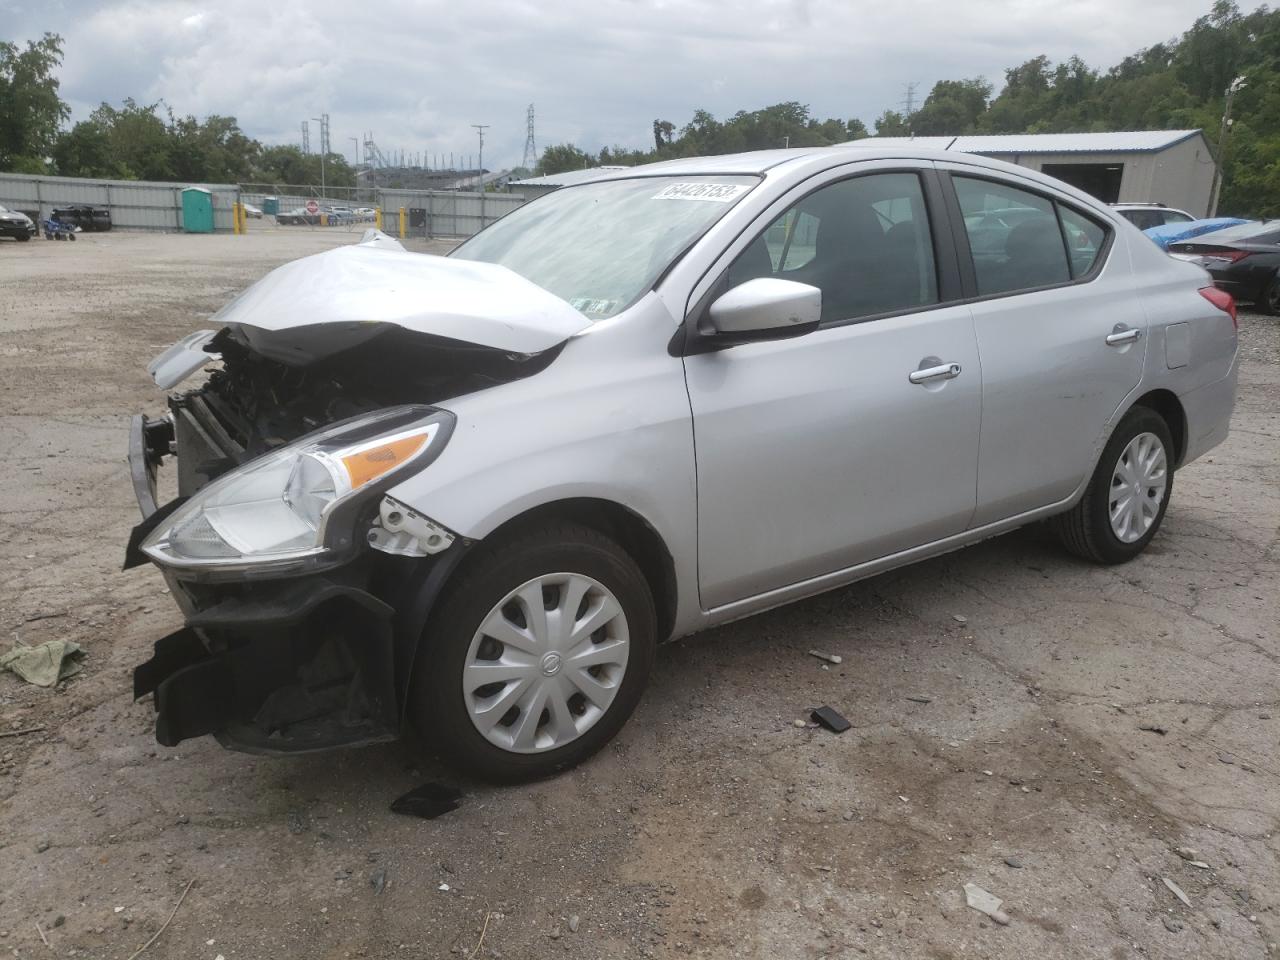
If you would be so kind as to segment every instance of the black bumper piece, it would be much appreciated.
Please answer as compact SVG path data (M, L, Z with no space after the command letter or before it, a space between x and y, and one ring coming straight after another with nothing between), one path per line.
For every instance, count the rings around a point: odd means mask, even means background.
M134 671L134 697L154 694L157 741L171 747L186 739L212 734L225 746L253 753L274 754L307 752L395 739L400 714L395 685L392 608L366 591L322 578L310 578L253 594L229 597L188 617L188 626L156 642L153 657Z

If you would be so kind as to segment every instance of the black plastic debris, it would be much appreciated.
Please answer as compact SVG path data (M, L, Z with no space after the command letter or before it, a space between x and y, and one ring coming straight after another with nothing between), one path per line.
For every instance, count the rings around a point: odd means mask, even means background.
M830 731L838 734L850 729L851 725L847 719L829 706L823 705L813 710L810 716L813 720Z
M428 819L433 819L457 809L463 796L461 791L449 785L435 782L429 782L405 794L394 801L391 806L391 812Z

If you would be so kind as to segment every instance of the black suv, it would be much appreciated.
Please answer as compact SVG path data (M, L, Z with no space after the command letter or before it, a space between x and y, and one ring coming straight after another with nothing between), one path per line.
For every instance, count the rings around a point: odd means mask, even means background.
M69 204L65 206L54 208L52 212L53 218L61 222L78 226L84 231L109 231L112 226L110 210L106 208L89 204Z

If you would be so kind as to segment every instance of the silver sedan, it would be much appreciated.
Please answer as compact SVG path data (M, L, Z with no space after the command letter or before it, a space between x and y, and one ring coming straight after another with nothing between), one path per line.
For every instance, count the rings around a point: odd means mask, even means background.
M170 394L165 415L134 420L130 460L144 518L130 542L130 562L158 565L188 619L135 673L135 693L154 694L161 743L212 733L229 746L260 752L308 750L394 738L409 721L452 762L484 777L509 780L547 775L588 757L618 732L639 701L659 643L963 546L1034 521L1049 520L1070 552L1103 565L1134 559L1159 531L1177 471L1225 439L1235 397L1236 308L1199 267L1169 258L1111 208L1053 179L999 161L927 150L846 147L693 159L609 172L524 205L442 258L409 253L383 234L280 267L151 365L164 388L211 364L206 381ZM178 498L157 503L156 472L176 450Z

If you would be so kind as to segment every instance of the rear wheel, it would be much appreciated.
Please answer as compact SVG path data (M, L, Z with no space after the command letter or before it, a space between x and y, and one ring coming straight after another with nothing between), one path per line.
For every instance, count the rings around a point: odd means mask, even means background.
M17 235L17 239L21 242L25 242L30 240L31 234L25 232Z
M1280 275L1277 275L1266 287L1257 305L1261 310L1270 315L1280 315Z
M1052 526L1066 548L1079 556L1100 564L1116 564L1132 559L1146 547L1161 525L1172 490L1174 450L1169 429L1163 418L1153 410L1139 406L1129 411L1116 428L1106 446L1081 501L1071 510L1053 519Z
M479 546L431 618L415 668L410 708L419 733L452 763L484 779L511 782L545 777L583 761L610 740L632 713L648 680L656 645L656 614L647 582L634 561L616 543L592 529L567 522L534 528L502 543Z

